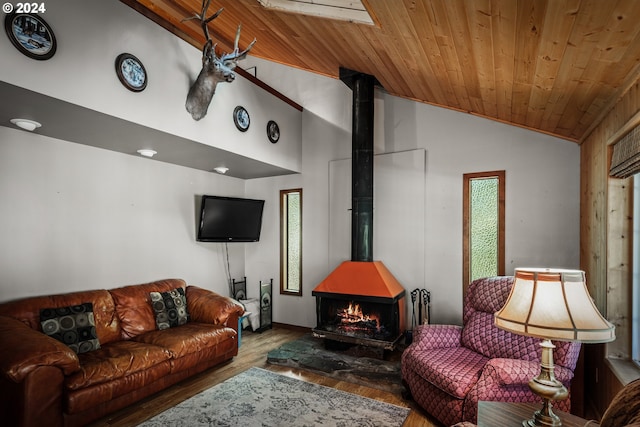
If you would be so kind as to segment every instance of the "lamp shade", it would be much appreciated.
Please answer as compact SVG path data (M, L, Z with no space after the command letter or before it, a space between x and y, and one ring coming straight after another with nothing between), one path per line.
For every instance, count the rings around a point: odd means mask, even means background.
M600 314L588 292L584 272L579 270L532 268L517 268L514 275L515 280L506 303L494 316L495 325L500 328L517 334L561 341L579 341L587 343L609 342L615 340L615 327Z

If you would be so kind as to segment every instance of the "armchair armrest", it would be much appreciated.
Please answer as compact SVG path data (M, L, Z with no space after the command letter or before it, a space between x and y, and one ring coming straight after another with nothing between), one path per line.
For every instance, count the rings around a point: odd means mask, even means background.
M462 327L455 325L432 325L417 325L413 332L413 342L411 345L416 351L425 350L438 348L457 347L461 346L461 337Z
M194 286L187 286L186 291L187 305L188 311L192 321L205 323L222 324L237 329L237 320L244 312L244 307L236 301L228 297L220 295L212 291Z
M20 321L10 317L0 316L0 366L0 373L5 377L16 383L22 382L26 376L40 366L54 366L60 369L67 375L80 369L79 360L76 354L71 348L39 331L33 329Z
M537 377L540 372L540 361L529 361L516 359L496 358L489 360L485 366L481 376L493 376L496 384L503 385L527 385L532 378ZM569 383L573 377L573 371L567 368L555 365L554 370L554 374L557 380L565 384Z

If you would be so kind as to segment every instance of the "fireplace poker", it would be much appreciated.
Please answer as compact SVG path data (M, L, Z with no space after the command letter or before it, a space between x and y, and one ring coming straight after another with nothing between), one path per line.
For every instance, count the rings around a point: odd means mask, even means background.
M430 323L430 291L425 290L427 289L423 289L422 288L421 293L423 300L423 305L425 306L426 316L426 322L423 324L427 324ZM420 322L423 323L421 317Z
M412 330L416 325L416 321L415 308L417 296L420 291L419 288L417 288L410 292L412 304Z

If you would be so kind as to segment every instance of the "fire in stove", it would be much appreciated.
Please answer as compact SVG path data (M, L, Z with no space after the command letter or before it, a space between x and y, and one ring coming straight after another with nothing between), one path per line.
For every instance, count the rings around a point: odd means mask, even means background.
M364 314L359 303L349 302L348 306L338 311L337 315L345 332L352 331L361 331L365 332L370 331L379 331L380 327L380 317L376 314Z
M329 333L333 339L346 341L345 338L386 341L385 343L379 342L380 346L389 347L388 343L393 343L398 337L398 305L358 300L323 297L318 299L318 327L313 331L322 334Z

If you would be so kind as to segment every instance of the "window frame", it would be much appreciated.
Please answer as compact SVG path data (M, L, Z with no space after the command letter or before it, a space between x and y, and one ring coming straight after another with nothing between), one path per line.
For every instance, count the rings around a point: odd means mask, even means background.
M302 239L303 231L303 188L290 189L280 190L280 196L279 200L280 204L280 294L284 295L303 296L303 276L302 265L303 253L302 255L303 243ZM299 193L300 200L299 207L300 210L299 215L300 220L298 242L300 250L299 264L296 268L298 269L299 287L297 290L291 290L288 286L288 280L290 267L288 261L288 248L289 236L285 236L285 230L288 216L288 212L286 202L288 195L294 193Z
M471 211L470 188L471 181L475 179L494 178L498 178L498 267L498 275L505 275L505 200L506 174L503 169L498 171L494 171L470 173L463 174L463 285L463 298L465 297L470 282L471 267L470 269L471 250L470 245L471 241L470 230L470 215Z

